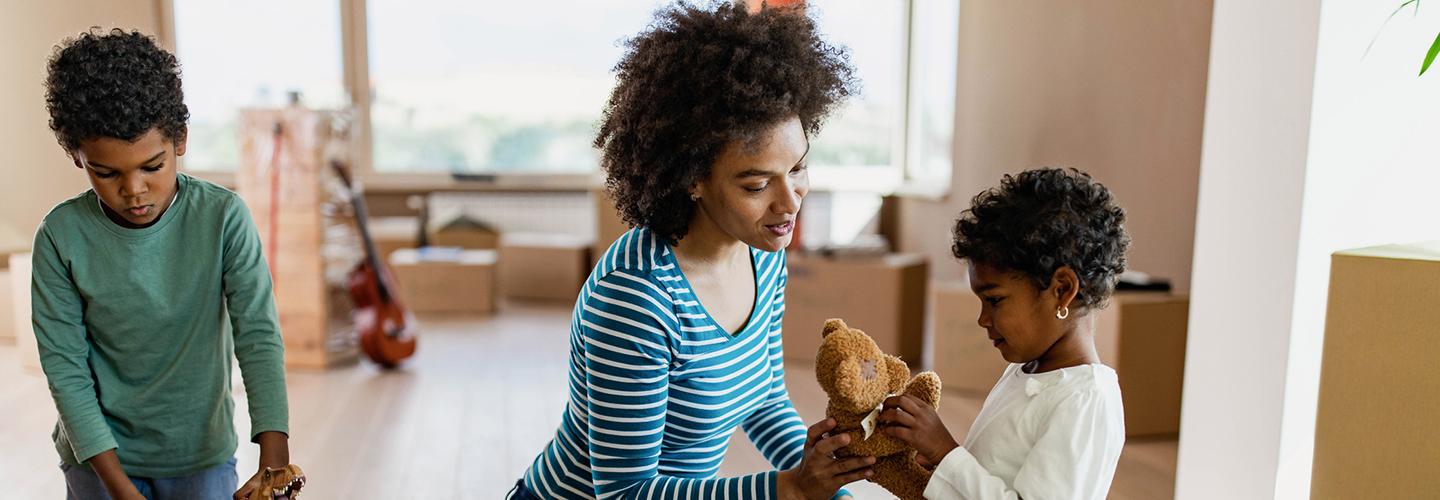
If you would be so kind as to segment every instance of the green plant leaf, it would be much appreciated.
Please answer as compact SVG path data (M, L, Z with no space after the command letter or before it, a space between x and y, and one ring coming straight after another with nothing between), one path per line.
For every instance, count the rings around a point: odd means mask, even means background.
M1397 15L1407 6L1414 4L1415 6L1415 14L1418 16L1419 0L1407 0L1400 4L1386 19L1382 24L1382 26L1378 29L1362 55L1362 59L1367 56L1373 46L1378 39L1380 34L1391 19Z
M1434 61L1440 52L1440 34L1437 34L1436 38L1429 49L1426 58L1425 58L1420 71L1420 75L1424 74Z

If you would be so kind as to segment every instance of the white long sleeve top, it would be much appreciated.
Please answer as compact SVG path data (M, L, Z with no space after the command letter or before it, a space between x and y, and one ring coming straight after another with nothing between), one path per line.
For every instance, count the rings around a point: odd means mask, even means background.
M1105 499L1125 440L1123 407L1116 371L1102 364L1089 364L1035 374L1025 373L1019 363L1010 365L987 397L962 446L947 454L937 467L923 495L930 500L1053 499Z

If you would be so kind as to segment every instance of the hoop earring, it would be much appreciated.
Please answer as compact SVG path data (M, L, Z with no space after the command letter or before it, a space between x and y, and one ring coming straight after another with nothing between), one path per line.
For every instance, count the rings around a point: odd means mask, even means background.
M1067 319L1070 313L1068 306L1057 309L1056 315L1057 319L1061 319L1062 320Z

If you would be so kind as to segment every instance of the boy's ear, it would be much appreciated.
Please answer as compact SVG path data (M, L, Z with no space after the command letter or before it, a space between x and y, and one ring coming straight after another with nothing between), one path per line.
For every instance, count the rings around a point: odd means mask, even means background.
M182 156L185 154L188 135L188 127L181 130L179 136L174 140L175 156Z

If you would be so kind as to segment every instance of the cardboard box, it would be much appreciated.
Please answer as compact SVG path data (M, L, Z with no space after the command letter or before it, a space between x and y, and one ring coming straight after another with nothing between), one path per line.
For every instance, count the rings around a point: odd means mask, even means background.
M4 263L4 267L0 269L0 344L13 344L17 342L16 334L17 330L14 321L14 293L12 289L10 271L8 267L8 257L0 259Z
M417 248L419 241L420 222L417 217L399 216L391 217L377 217L369 219L369 229L377 249L378 256L382 259L386 259L396 250L404 248Z
M992 389L1008 365L989 339L986 330L979 326L980 302L966 283L947 283L934 286L932 291L931 324L934 354L933 369L941 378L943 389L957 391L968 395L983 397Z
M921 254L891 254L873 257L830 258L797 254L789 254L788 268L789 279L786 291L786 310L783 322L784 354L787 359L813 362L819 347L824 321L829 318L842 318L852 327L866 331L886 353L899 356L913 367L921 366L924 344L925 298L928 279L928 260Z
M1169 435L1178 434L1183 386L1189 303L1188 296L1160 292L1122 292L1112 296L1109 307L1100 311L1094 321L1096 347L1102 361L1116 370L1125 406L1125 421L1127 436Z
M441 247L431 247L424 249L400 249L390 256L390 265L399 287L399 293L404 305L413 312L466 313L490 313L496 309L496 266L497 256L495 250L469 250Z
M1440 486L1440 432L1435 429L1440 408L1440 302L1440 241L1417 244L1387 246L1337 252L1332 259L1317 413L1311 495L1312 499L1397 498L1435 498Z
M591 198L594 204L596 231L596 237L592 247L591 255L596 259L603 255L613 242L631 228L620 216L614 202L603 189L591 191Z
M18 354L22 367L40 373L41 367L39 358L37 341L33 332L31 309L31 278L32 274L31 253L10 254L8 261L10 274L8 283L4 283L10 290L10 295L13 301L13 313L11 326L14 330Z
M440 247L458 247L467 249L488 250L495 250L499 244L499 232L484 223L463 215L461 215L440 224L430 239L430 245Z
M9 256L15 254L29 252L30 241L23 234L6 224L0 223L0 343L7 344L12 344L16 342L16 330L13 323L14 313L14 301L9 279Z
M585 238L564 234L526 233L507 233L501 239L498 262L500 287L504 296L508 298L546 300L562 302L574 302L589 274L589 254L592 242Z
M1165 435L1178 433L1188 319L1188 297L1152 292L1126 292L1112 296L1109 307L1094 316L1096 347L1102 361L1116 370L1125 404L1127 436ZM934 349L934 370L941 376L943 388L981 398L990 391L1008 365L988 338L988 334L978 323L981 304L966 284L936 285L932 295L932 321Z

